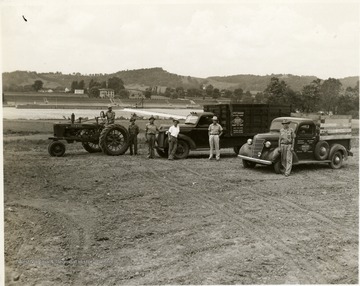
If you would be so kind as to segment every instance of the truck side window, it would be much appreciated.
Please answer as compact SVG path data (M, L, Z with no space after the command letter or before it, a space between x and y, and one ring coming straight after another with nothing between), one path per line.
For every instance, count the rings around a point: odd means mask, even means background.
M305 125L301 125L298 130L298 135L303 136L312 136L315 132L314 133L315 126L313 125L307 124L303 124Z
M206 116L202 117L199 121L198 126L201 127L208 127L212 122L212 117Z

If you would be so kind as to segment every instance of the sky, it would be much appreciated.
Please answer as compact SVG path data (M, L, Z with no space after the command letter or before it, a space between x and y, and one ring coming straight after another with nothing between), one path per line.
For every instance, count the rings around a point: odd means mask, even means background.
M54 72L91 74L96 73L112 73L123 70L157 67L161 67L169 72L187 76L201 77L252 74L260 75L275 74L313 75L324 79L330 77L340 78L359 75L360 31L359 1L214 1L210 0L160 1L155 0L141 1L82 1L1 0L1 38L2 72L21 70L41 72Z

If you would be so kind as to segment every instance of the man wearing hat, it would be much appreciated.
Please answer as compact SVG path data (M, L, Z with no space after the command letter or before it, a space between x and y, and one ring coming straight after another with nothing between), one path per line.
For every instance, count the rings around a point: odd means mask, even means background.
M282 165L285 169L285 175L287 178L290 174L292 167L292 159L293 157L292 152L294 151L295 135L294 130L291 128L289 126L291 122L289 119L284 119L282 123L283 127L280 131L279 144L281 155L281 163Z
M130 134L129 139L130 155L137 155L137 136L139 133L139 128L135 123L136 119L137 118L133 117L131 118L130 119L130 124L128 128L129 136Z
M152 159L155 158L154 148L155 146L155 139L156 133L158 133L159 132L158 127L154 124L154 120L155 120L154 116L151 116L149 119L149 123L146 124L145 133L146 142L148 143L149 151L149 153L148 158Z
M216 155L216 159L217 161L220 160L220 149L219 147L220 143L220 139L219 139L223 132L223 128L222 127L218 122L218 118L215 116L212 118L213 122L209 127L208 130L209 139L210 151L209 161L210 160L213 158L213 149L215 148Z
M115 113L116 112L112 111L112 106L110 105L108 105L108 110L105 115L107 119L107 124L114 124L115 122Z
M178 125L180 120L174 119L173 122L174 123L169 129L166 133L168 134L169 147L168 154L169 154L168 157L169 160L173 160L177 149L177 146L178 136L180 132L180 129Z

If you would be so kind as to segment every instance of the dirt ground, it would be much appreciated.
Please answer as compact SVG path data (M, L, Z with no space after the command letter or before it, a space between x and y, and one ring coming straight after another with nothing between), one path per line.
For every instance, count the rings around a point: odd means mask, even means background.
M146 159L146 149L142 147L138 156L125 155L117 157L88 153L78 144L67 145L66 157L56 158L48 156L46 140L8 140L4 138L4 184L6 285L73 285L170 284L357 284L358 278L358 139L353 146L354 155L341 170L332 170L326 165L296 166L289 178L277 175L269 167L258 167L252 170L242 168L240 160L229 150L222 150L222 158L219 162L207 160L207 152L193 153L187 160Z

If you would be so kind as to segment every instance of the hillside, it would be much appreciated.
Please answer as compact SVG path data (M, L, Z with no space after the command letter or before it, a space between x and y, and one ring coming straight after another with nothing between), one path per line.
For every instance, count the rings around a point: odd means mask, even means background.
M44 88L47 88L63 90L65 87L70 88L72 82L84 80L87 87L91 79L101 82L115 76L121 78L124 82L126 87L131 88L151 86L173 87L198 88L202 84L211 84L216 88L233 90L237 88L242 88L243 90L258 91L263 91L266 87L272 77L276 76L282 79L293 89L297 91L301 90L303 86L308 84L316 78L315 76L279 75L274 74L265 76L251 75L216 76L205 78L197 78L189 76L183 76L167 72L161 68L151 68L147 69L143 69L119 71L111 74L99 74L83 75L79 73L67 74L63 74L59 72L40 73L24 71L7 72L3 73L3 89L6 91L19 87L28 87L32 85L36 79L44 81ZM355 76L353 77L347 77L340 80L345 88L349 86L354 87L359 78Z

